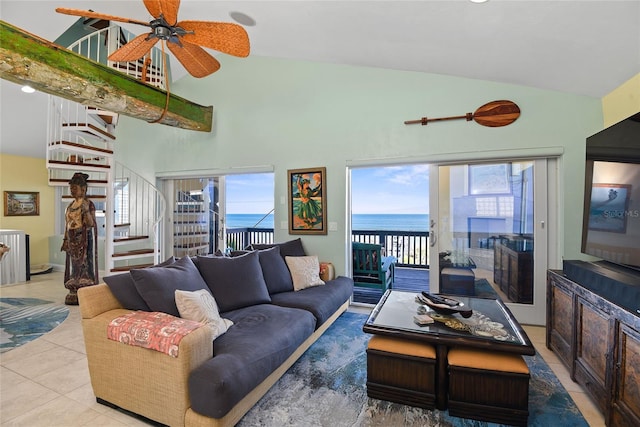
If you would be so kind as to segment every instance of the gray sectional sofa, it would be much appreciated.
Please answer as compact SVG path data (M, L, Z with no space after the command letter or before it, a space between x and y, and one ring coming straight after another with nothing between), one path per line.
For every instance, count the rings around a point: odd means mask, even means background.
M121 408L160 423L173 426L234 426L303 353L348 307L353 288L352 278L340 277L307 286L290 270L288 261L314 261L306 255L298 239L243 253L236 257L199 257L170 260L160 265L103 278L106 283L81 289L79 293L82 321L92 386L99 402ZM106 329L111 322L135 311L163 312L178 317L181 313L175 301L175 291L197 292L206 289L214 297L220 316L232 325L213 340L215 332L206 326L199 326L179 342L176 357L151 349L130 345L107 338Z

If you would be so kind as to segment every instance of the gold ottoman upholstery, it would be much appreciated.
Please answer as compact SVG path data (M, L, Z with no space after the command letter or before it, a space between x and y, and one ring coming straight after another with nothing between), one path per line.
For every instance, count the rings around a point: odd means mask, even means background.
M370 339L367 350L367 393L369 397L384 400L430 409L435 408L436 385L436 371L435 367L436 357L436 351L432 345L404 339L375 335Z
M448 400L449 415L504 424L526 426L528 415L529 370L522 355L465 348L451 348L448 354L449 375Z

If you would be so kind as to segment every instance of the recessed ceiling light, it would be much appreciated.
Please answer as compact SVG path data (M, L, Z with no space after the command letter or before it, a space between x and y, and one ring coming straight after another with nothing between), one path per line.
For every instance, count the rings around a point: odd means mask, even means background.
M489 0L470 0L471 2L476 3L484 3L488 1Z
M30 94L35 92L36 90L32 87L28 85L26 85L21 88L21 90L25 93L26 93Z
M254 19L247 15L241 12L233 11L229 13L229 16L234 20L240 24L246 26L254 26L256 25L256 21Z

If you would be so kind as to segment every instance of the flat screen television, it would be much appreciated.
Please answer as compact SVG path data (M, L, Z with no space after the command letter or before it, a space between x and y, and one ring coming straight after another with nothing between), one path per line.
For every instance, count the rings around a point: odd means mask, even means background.
M582 252L616 264L640 270L640 112L586 139L586 170L582 242Z

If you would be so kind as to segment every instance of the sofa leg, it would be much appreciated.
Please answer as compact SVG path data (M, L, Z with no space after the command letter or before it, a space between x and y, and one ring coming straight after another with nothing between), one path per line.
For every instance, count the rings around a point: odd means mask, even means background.
M120 409L119 407L101 398L97 397L96 398L97 403L104 405L113 409Z

